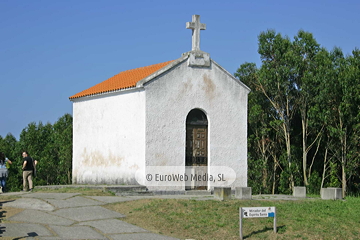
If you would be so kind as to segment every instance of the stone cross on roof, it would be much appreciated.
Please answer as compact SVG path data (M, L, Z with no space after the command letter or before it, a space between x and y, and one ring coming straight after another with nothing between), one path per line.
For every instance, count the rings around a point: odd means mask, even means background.
M200 15L193 15L192 18L192 22L187 22L186 24L186 28L188 29L192 29L192 51L199 51L200 49L200 30L205 30L206 28L206 24L202 23L200 23Z

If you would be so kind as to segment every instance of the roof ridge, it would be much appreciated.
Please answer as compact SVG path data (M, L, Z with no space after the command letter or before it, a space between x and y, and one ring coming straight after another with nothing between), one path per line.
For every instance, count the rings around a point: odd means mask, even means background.
M129 69L121 72L119 73L131 71L138 70L151 67L162 64L173 61L175 60L171 60L171 61L164 62L150 65L136 68L132 69Z

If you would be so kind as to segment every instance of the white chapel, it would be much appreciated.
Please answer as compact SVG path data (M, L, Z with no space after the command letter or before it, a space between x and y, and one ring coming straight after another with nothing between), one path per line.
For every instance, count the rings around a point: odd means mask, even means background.
M235 176L229 187L247 187L247 102L250 89L210 58L210 54L200 50L200 30L206 30L206 25L200 22L200 15L194 15L191 22L186 23L186 28L192 29L192 50L183 54L177 59L121 72L116 75L69 98L73 104L73 184L111 184L146 185L149 189L158 190L162 189L183 191L194 189L202 189L210 191L214 186L212 179L205 179L201 186L182 184L175 184L164 187L160 183L156 186L139 181L136 176L142 169L146 174L147 168L156 167L186 168L200 166L205 169L224 167L231 169Z

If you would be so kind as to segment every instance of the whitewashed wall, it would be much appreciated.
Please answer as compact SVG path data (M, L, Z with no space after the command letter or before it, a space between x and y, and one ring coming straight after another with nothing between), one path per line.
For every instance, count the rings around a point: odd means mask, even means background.
M137 184L134 177L136 170L144 167L145 159L145 92L141 89L101 95L96 97L89 97L73 100L73 184L99 184L103 183L112 184Z
M218 65L212 61L210 68L188 67L186 60L165 74L145 84L146 98L146 166L185 166L185 150L186 118L191 109L198 108L206 113L208 120L208 166L228 166L234 169L237 177L232 187L247 187L247 97L249 90ZM150 187L151 190L161 190L161 187ZM171 190L184 190L184 187L176 187Z

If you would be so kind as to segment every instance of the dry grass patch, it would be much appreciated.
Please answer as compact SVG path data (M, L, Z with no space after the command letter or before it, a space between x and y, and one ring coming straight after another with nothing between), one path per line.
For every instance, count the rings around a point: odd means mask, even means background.
M0 195L0 204L6 201L12 201L16 199L21 198L21 196L13 195L2 195L4 194Z
M4 203L14 201L14 200L20 198L16 196L8 196L4 195L0 197L0 222L8 222L7 219L8 218L23 211L24 209L15 208L11 207L3 207L3 205Z
M7 208L1 208L0 212L1 216L0 218L0 222L10 222L7 219L25 210L23 209L9 207L5 207Z
M51 188L45 189L47 188L36 189L35 187L34 192L41 193L80 193L80 195L85 196L114 196L114 193L109 192L101 190L102 189L88 188L81 188L63 187L65 188L49 189Z

